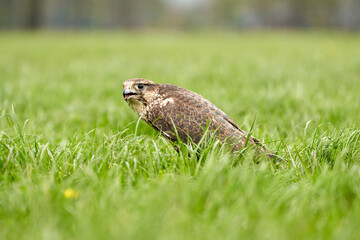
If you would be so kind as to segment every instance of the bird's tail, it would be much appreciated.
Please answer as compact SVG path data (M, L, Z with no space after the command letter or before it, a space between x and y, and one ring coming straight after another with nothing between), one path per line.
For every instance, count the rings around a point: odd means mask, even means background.
M267 153L266 156L266 158L272 161L277 165L284 163L285 163L288 161L278 156L273 153Z
M262 155L265 155L267 159L273 162L277 165L284 163L288 162L286 161L288 160L284 159L268 150L259 140L255 139L257 141L254 141L256 146L256 154L258 157Z

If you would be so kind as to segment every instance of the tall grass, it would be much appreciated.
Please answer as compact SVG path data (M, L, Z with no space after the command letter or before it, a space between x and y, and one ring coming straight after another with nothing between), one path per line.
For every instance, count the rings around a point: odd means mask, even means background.
M359 116L360 37L356 34L310 32L306 33L287 32L219 33L184 34L174 33L15 33L0 33L0 239L107 239L112 238L171 239L290 239L355 239L359 237L360 217L360 137ZM278 166L266 160L255 163L250 153L240 156L231 154L215 140L204 145L201 151L181 144L179 154L174 150L173 146L139 119L122 99L122 82L131 77L145 77L157 82L176 84L200 93L226 112L236 122L288 161Z

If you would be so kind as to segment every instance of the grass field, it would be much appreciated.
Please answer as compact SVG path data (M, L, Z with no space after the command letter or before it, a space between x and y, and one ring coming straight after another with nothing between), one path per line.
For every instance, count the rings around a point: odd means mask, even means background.
M4 32L0 34L0 239L355 239L360 237L360 34L332 32L265 32L233 33L121 33L99 32L95 33L51 32L34 33ZM122 99L122 82L131 77L144 77L160 83L172 83L192 90L211 100L247 131L255 120L254 135L289 161L278 168L265 160L256 165L250 157L240 158L210 145L201 152L199 161L193 152L184 150L177 154L168 142L138 118Z

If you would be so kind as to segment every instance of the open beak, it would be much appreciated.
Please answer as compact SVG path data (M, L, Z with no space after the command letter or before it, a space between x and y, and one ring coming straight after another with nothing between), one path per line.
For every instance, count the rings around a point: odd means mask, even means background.
M136 95L136 93L131 91L132 90L126 89L125 89L124 88L123 93L124 100L128 100L129 99L134 95Z

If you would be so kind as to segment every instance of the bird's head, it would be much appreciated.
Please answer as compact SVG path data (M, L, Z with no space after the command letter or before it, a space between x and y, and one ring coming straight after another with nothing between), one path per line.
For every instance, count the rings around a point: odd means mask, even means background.
M136 101L142 103L148 102L152 100L157 95L158 91L158 84L153 82L146 79L138 78L131 78L133 79L126 80L123 84L123 94L124 100L128 102L132 102Z

